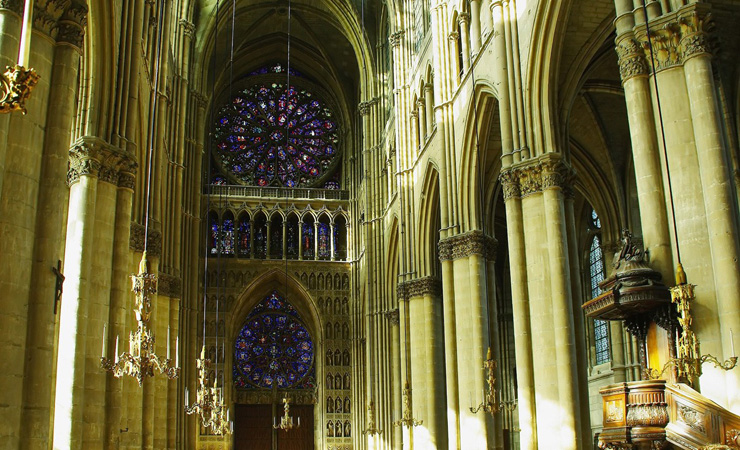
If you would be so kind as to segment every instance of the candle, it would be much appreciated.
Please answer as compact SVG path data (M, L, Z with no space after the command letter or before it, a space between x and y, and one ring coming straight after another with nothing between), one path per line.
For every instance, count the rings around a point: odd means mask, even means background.
M107 340L107 323L104 323L103 335L102 344L102 358L106 358L107 356L106 348Z
M731 343L731 351L732 355L730 356L736 356L735 350L734 347L734 338L733 331L734 330L730 329Z
M179 368L179 336L177 336L176 339L176 351L175 360L176 358L175 367L178 368Z
M226 420L227 422L231 421L229 420L230 416L230 409L227 409Z
M20 42L18 58L18 65L26 67L28 63L30 54L30 43L32 34L34 1L32 0L25 0L23 20L20 38Z
M298 422L297 420L298 426L299 428L300 426L300 417L298 417Z
M119 338L117 334L116 338L115 353L115 363L117 364L119 360Z
M189 404L189 391L187 387L185 389L185 402L186 408Z
M171 348L170 341L171 335L170 328L168 325L167 344L167 360L171 360Z

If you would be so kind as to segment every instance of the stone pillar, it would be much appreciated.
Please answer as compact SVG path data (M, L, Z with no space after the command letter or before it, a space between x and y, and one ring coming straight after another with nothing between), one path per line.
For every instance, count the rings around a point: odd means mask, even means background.
M428 136L427 120L426 116L425 97L420 97L417 101L417 112L419 131L419 146L421 150Z
M402 364L401 353L400 313L398 308L386 314L391 324L391 358L392 362L391 366L392 394L392 416L395 421L402 417L402 395L403 381L401 373ZM403 445L403 433L400 427L393 426L392 435L392 448L400 449Z
M447 411L447 425L448 445L451 450L460 450L459 424L460 424L459 416L456 412L460 409L457 363L457 341L455 309L455 293L454 270L450 245L444 245L442 240L439 245L439 257L442 263L443 308L445 345L445 372Z
M465 342L464 346L457 346L458 398L459 429L460 449L492 448L495 444L495 434L492 429L493 423L485 413L473 414L468 407L475 407L484 400L484 394L486 387L483 365L489 343L488 293L486 283L486 258L491 240L479 231L474 230L445 239L440 242L440 258L444 261L451 259L454 268L455 304L454 316L457 342Z
M471 63L470 58L470 35L469 33L470 17L469 13L461 13L458 18L460 29L460 50L462 54L463 73L467 73L469 71Z
M330 245L331 243L330 251L331 253L330 258L331 262L336 260L335 255L336 247L337 243L335 241L335 229L336 225L333 219L330 223Z
M472 54L477 55L481 47L481 8L481 0L470 0L470 43Z
M684 71L699 162L699 171L704 198L709 241L716 296L716 310L719 315L721 348L725 358L732 356L730 337L732 330L740 329L740 268L736 208L736 200L733 195L731 171L728 166L722 118L718 109L709 37L705 29L708 19L705 11L689 9L685 14L679 13L678 21L682 29L681 44L684 50ZM726 375L728 405L730 409L740 408L740 374L730 370Z
M284 220L282 226L282 257L283 259L287 259L288 255L287 254L287 228L288 224L287 220Z
M671 242L669 232L659 146L651 95L648 65L639 42L635 40L631 31L617 37L617 51L628 116L640 213L644 246L651 256L651 264L668 280L673 278L673 260L671 252ZM624 21L633 20L631 15L618 17L617 22L621 28Z
M514 171L506 171L501 174L506 211L509 261L510 265L514 330L515 340L515 356L516 362L518 409L520 433L520 449L525 450L534 450L538 448L537 431L537 420L534 385L533 363L531 350L532 346L532 336L530 316L530 309L527 276L527 260L525 252L524 231L520 181L518 173Z
M88 138L77 142L70 152L71 157L69 174L70 192L66 247L76 251L69 251L65 258L64 271L66 278L65 287L62 298L58 344L60 349L57 361L57 368L53 439L55 449L81 448L85 381L86 328L91 282L90 278L92 266L94 221L97 194L98 174L101 164L95 157L105 145L102 141L92 138Z
M271 240L272 222L272 218L271 218L267 220L266 225L266 238L265 240L266 244L265 259L271 259Z
M78 67L85 12L75 9L67 13L61 26L63 32L58 38L54 54L54 63L51 73L51 85L48 103L55 106L47 115L46 130L39 182L38 211L36 222L31 295L29 301L29 324L26 357L27 362L23 398L23 417L21 423L21 447L29 449L47 449L50 439L53 375L53 365L56 358L54 347L56 328L55 323L59 305L50 308L50 299L54 299L56 278L50 271L63 256L64 228L69 194L66 184L70 133L74 119Z
M426 108L425 119L426 117L426 129L427 135L431 135L433 131L434 125L434 104L433 89L432 80L429 80L424 86L424 96L425 100L424 104Z
M451 82L453 85L452 89L458 85L460 81L462 68L460 65L461 63L459 56L461 51L458 46L461 46L460 37L460 33L456 31L453 32L448 35L450 62L450 71L454 74L451 78Z
M581 433L579 393L576 366L576 350L574 336L574 323L567 235L565 217L563 188L569 183L567 169L559 159L550 157L543 161L542 186L544 201L547 234L550 283L557 363L558 389L560 404L563 413L560 426L561 448L578 448Z
M0 2L0 68L17 64L19 46L19 42L21 27L21 19L23 12L23 3L16 0L4 0ZM6 141L8 136L9 126L11 114L2 114L0 117L0 192L2 192L5 169L5 165L7 149ZM0 438L4 438L3 428L0 428ZM9 424L5 421L0 421L5 427Z
M314 224L314 253L313 260L318 260L318 224L319 224L318 220L315 220Z

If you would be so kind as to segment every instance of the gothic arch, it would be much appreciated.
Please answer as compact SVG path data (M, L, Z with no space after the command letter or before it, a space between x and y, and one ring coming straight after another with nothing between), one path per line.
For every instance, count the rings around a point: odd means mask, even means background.
M437 245L439 238L439 229L437 219L440 213L440 204L439 171L431 160L427 166L422 184L421 201L419 217L419 229L417 233L419 244L418 250L414 256L417 260L416 266L420 269L419 277L424 277L436 275L436 263L439 257L436 253Z

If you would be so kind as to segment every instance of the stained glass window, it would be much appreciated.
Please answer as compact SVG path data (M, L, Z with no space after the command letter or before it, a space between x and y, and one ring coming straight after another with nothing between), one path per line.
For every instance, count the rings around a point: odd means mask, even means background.
M330 234L329 225L325 223L318 223L318 257L322 259L328 259L330 256L330 244L329 240Z
M245 219L240 222L239 229L239 256L248 256L250 252L250 222Z
M590 276L591 298L597 297L600 293L599 283L604 280L604 259L599 236L598 234L593 237L589 251L589 262ZM596 364L607 363L610 359L609 340L608 333L609 327L606 321L595 319L593 324L594 328L594 339L596 360ZM592 211L591 218L591 225L594 230L600 230L601 225L600 220L595 211Z
M311 337L295 308L274 291L255 307L249 315L235 342L234 380L237 387L254 388L272 388L275 384L278 388L295 389L312 389L315 385L314 346Z
M298 241L297 222L293 220L287 221L286 239L287 237L287 257L291 259L297 258L298 254Z
M218 221L215 217L211 219L210 230L210 242L209 246L211 254L217 254L218 252L219 229L219 225Z
M308 90L294 86L287 88L283 82L262 82L246 88L233 97L219 112L215 130L217 162L232 181L240 184L261 186L274 185L293 187L322 186L337 164L339 131L331 110Z
M314 223L304 223L302 226L302 236L303 258L313 258L314 254Z
M234 246L235 242L234 231L234 221L230 219L224 219L222 226L222 254L227 255L234 255Z

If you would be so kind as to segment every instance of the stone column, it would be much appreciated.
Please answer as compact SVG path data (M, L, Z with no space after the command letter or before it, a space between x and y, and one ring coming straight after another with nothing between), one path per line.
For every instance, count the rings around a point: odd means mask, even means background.
M473 55L477 55L481 47L481 15L480 13L481 9L481 0L470 0L470 32L471 50Z
M330 258L331 262L336 260L335 256L335 252L337 243L335 241L335 229L336 225L333 219L330 223L330 242L331 246L330 251L331 253Z
M272 218L269 218L266 223L266 238L265 240L266 244L265 259L271 259L271 240L272 222Z
M663 276L665 280L673 279L673 262L667 216L659 145L657 132L655 126L655 117L652 103L648 65L639 42L634 39L630 25L622 22L635 21L630 14L617 18L618 28L629 27L630 31L617 37L617 51L628 116L640 213L644 246L651 256L651 263Z
M531 350L532 344L529 298L527 276L527 261L525 251L523 217L519 175L516 171L510 170L501 174L506 211L508 244L511 281L516 365L517 369L518 407L520 434L520 449L525 450L534 450L538 448L537 433L537 421L534 386L533 363Z
M287 228L288 224L287 219L283 221L282 228L282 259L287 259Z
M98 182L97 175L101 166L99 160L95 158L105 144L97 139L89 138L78 141L70 151L70 170L68 178L71 183L67 229L66 248L74 251L68 251L65 258L64 271L66 279L61 308L58 344L60 349L57 361L57 368L53 439L55 449L80 448L82 443L82 434L86 341L86 319L88 311L91 282L90 278L92 265L94 221Z
M314 223L314 254L313 258L314 260L318 260L318 225L319 223L317 218Z
M402 416L402 396L403 380L401 374L402 361L401 356L401 346L400 313L398 308L386 314L391 324L390 336L391 338L391 358L392 362L391 366L392 394L392 414L393 420L399 420ZM403 434L400 427L393 426L392 434L392 448L400 449L403 445Z
M417 112L419 131L419 144L420 150L426 141L428 134L427 122L426 113L425 101L424 97L420 97L417 101L417 104L416 104L418 112Z
M17 0L2 0L0 3L0 68L13 65L17 63L19 46L19 40L21 28L21 17L23 13L23 3ZM0 117L0 192L2 192L5 169L5 165L7 149L6 141L8 134L8 128L11 116L10 114L2 114ZM0 438L5 436L0 427ZM4 421L0 421L0 423L8 424Z
M63 257L64 228L69 194L66 184L70 133L75 114L75 94L77 87L77 76L85 12L75 9L68 12L60 26L51 74L51 84L48 104L55 106L47 115L44 145L39 182L38 209L36 224L31 290L29 302L29 324L26 354L27 363L25 376L23 417L21 423L21 447L31 449L47 449L50 439L53 375L53 365L56 358L54 347L56 328L55 323L59 305L50 308L50 299L54 299L56 278L49 270Z
M442 240L439 245L439 257L442 263L442 275L444 331L445 359L446 407L448 411L447 422L448 445L451 450L460 449L459 427L460 421L457 412L460 408L457 363L457 341L455 307L455 297L454 268L452 258L452 245L445 243L452 241Z
M299 219L298 224L298 258L299 260L303 260L303 240L302 242L303 229L302 224L303 226L303 221Z
M732 330L740 329L740 267L737 229L736 200L733 196L732 177L727 162L727 152L723 127L723 120L718 110L709 37L705 29L708 19L706 12L697 6L697 10L690 9L683 15L680 11L678 21L682 29L681 44L684 50L684 71L699 163L699 171L704 198L704 202L716 296L716 309L719 318L722 352L725 357L732 356L730 337ZM727 395L730 409L737 409L740 405L740 375L735 370L726 373Z
M433 86L430 81L424 85L424 96L425 100L424 104L426 108L425 119L426 117L426 129L427 135L431 135L433 131L434 125L434 107Z
M469 32L470 18L470 14L466 13L461 13L458 18L460 29L460 50L462 54L463 72L466 73L469 71L471 63L470 58L470 36Z
M550 297L552 302L553 322L557 363L558 390L562 412L560 430L561 448L578 448L581 434L579 393L576 366L576 350L574 337L573 310L570 274L570 267L567 244L563 189L568 180L568 170L560 160L551 156L543 160L542 177L542 188L547 225L548 257L550 281Z
M461 45L460 38L460 32L455 31L450 33L448 37L450 58L450 71L454 73L451 78L451 82L453 85L452 90L459 84L461 76L461 71L459 54L460 54L459 46Z

